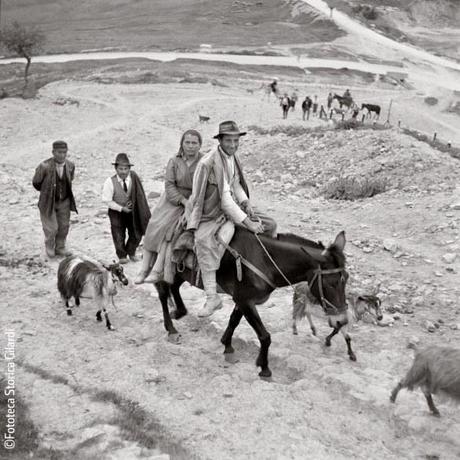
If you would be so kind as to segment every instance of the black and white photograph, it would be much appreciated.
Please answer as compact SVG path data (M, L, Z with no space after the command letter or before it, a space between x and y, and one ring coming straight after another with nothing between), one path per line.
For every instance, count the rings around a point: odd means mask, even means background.
M0 193L3 197L0 227L0 460L453 460L460 456L460 0L0 0Z

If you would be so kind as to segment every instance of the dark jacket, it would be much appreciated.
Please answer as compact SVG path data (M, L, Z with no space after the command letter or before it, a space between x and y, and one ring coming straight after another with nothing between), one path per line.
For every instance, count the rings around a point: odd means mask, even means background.
M133 170L130 171L132 182L131 195L131 199L133 203L133 208L132 212L134 228L134 234L140 239L145 233L151 215L149 207L141 181L139 177Z
M38 206L41 212L47 215L51 215L54 209L56 189L56 168L54 158L50 158L40 163L36 170L32 182L34 188L40 192ZM74 177L75 167L71 161L65 159L65 171L66 171L69 188L70 202L70 210L77 213L77 210L74 197L72 190L72 182Z

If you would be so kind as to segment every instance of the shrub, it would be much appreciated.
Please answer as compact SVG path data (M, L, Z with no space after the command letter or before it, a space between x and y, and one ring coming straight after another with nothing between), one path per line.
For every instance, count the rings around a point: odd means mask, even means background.
M424 100L424 102L428 105L433 106L437 104L438 103L438 99L434 97L426 97Z
M342 120L338 121L336 125L335 124L335 129L342 129L344 130L357 129L359 128L361 124L357 119L351 118L352 119Z
M378 16L378 14L374 7L371 7L367 6L363 9L362 13L363 17L367 19L368 20L376 20Z
M385 192L387 188L387 184L385 180L377 178L369 178L359 179L355 177L339 177L325 186L322 191L322 193L327 199L348 200L352 201L363 198L368 198Z

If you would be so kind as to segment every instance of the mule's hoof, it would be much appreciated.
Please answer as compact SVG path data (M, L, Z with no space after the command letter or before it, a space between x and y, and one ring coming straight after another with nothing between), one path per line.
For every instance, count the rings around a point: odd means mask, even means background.
M224 354L232 354L236 351L234 349L231 345L229 346L225 346Z
M353 361L357 361L356 355L354 353L350 353L352 354L349 354L349 359Z
M438 411L434 412L431 412L431 415L435 417L440 418L441 416L440 412Z
M72 310L68 309L65 311L67 311L67 315L70 316L72 316Z
M317 332L315 328L313 328L311 329L313 336L317 337L315 336L317 336Z
M107 329L111 331L115 331L116 330L112 325L108 325L110 326L107 326Z
M293 330L293 335L298 335L298 331L297 330Z
M231 364L235 364L239 362L240 361L235 355L235 354L230 353L228 354L224 354L224 358L225 362L227 362Z
M177 333L169 333L167 338L168 342L175 344L179 344L181 340L181 336L180 334L176 332Z
M102 317L100 313L97 313L96 316L97 321L101 322L102 321Z
M259 376L264 378L268 378L272 376L272 373L270 369L269 368L265 368L267 369L264 369L259 372Z
M326 340L325 342L325 346L328 347L332 346L331 345L331 341Z
M178 320L183 317L187 315L187 310L178 310L176 309L172 311L171 316L174 319Z

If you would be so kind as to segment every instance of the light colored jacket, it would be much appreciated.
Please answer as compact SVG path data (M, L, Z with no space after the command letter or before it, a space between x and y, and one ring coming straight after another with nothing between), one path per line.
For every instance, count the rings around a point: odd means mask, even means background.
M218 147L202 157L197 166L194 177L192 192L186 212L187 222L187 229L197 229L201 221L205 221L216 220L225 214L222 208L222 197L225 177L224 174L224 161L220 155L224 155ZM239 181L247 197L249 198L248 188L244 177L240 163L236 155L234 156L236 169L239 177ZM243 203L236 203L240 205Z

